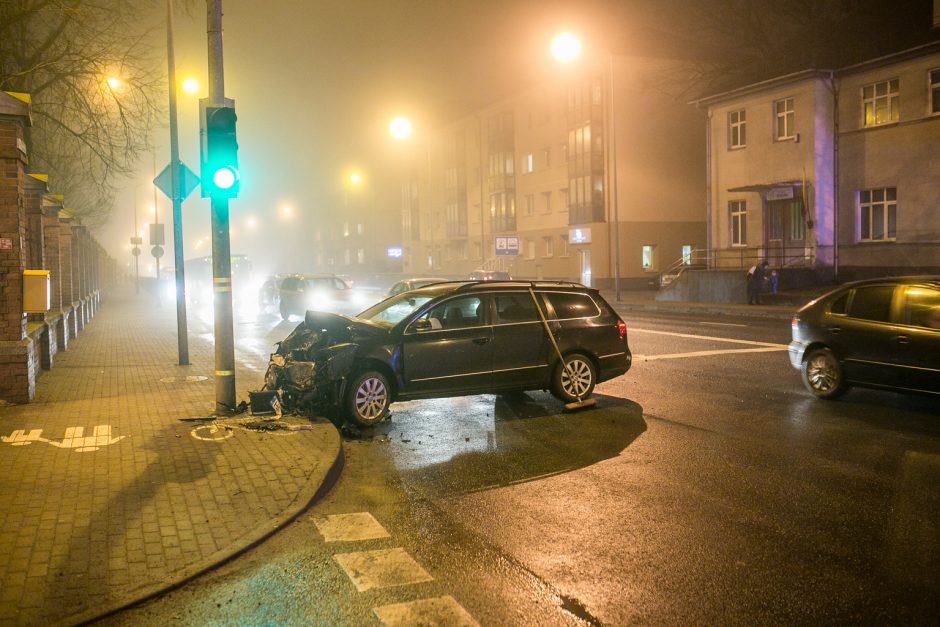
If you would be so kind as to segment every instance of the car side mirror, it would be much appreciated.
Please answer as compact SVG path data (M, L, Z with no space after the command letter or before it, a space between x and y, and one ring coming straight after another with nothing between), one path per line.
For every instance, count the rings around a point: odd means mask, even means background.
M432 326L431 322L427 319L418 319L412 324L411 329L416 332L423 332L427 331L432 330Z

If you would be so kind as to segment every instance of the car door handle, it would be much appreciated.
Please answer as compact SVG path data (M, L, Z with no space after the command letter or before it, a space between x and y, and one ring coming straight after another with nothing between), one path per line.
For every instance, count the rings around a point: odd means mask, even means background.
M480 337L482 338L477 338L473 340L473 343L479 345L484 345L490 341L490 337Z
M841 333L842 329L838 326L831 326L833 327L829 327L829 331L832 333L836 334Z
M896 339L899 344L909 344L910 342L910 337L906 335L900 335L896 337Z

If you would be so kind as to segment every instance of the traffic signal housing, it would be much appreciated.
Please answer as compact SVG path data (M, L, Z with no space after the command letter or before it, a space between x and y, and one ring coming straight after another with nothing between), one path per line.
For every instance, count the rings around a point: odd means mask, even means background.
M205 129L206 147L204 152L201 175L202 195L217 198L232 198L237 197L240 185L237 154L236 122L237 118L234 107L205 107Z

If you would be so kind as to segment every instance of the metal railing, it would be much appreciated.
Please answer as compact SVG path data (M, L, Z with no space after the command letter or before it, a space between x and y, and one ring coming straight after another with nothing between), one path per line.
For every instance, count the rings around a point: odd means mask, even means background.
M736 270L745 270L758 263L766 260L771 268L794 268L798 267L815 268L821 247L792 246L790 247L769 245L761 247L694 249L687 255L682 256L667 267L660 275L659 286L665 287L679 278L683 272L691 269Z

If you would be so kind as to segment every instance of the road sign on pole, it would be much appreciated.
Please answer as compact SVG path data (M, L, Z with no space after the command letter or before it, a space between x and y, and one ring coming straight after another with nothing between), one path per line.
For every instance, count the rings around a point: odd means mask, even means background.
M180 201L185 200L200 183L200 179L197 174L187 167L184 163L180 162L179 167L180 195ZM154 185L168 197L173 200L172 177L171 165L167 165L153 181Z

